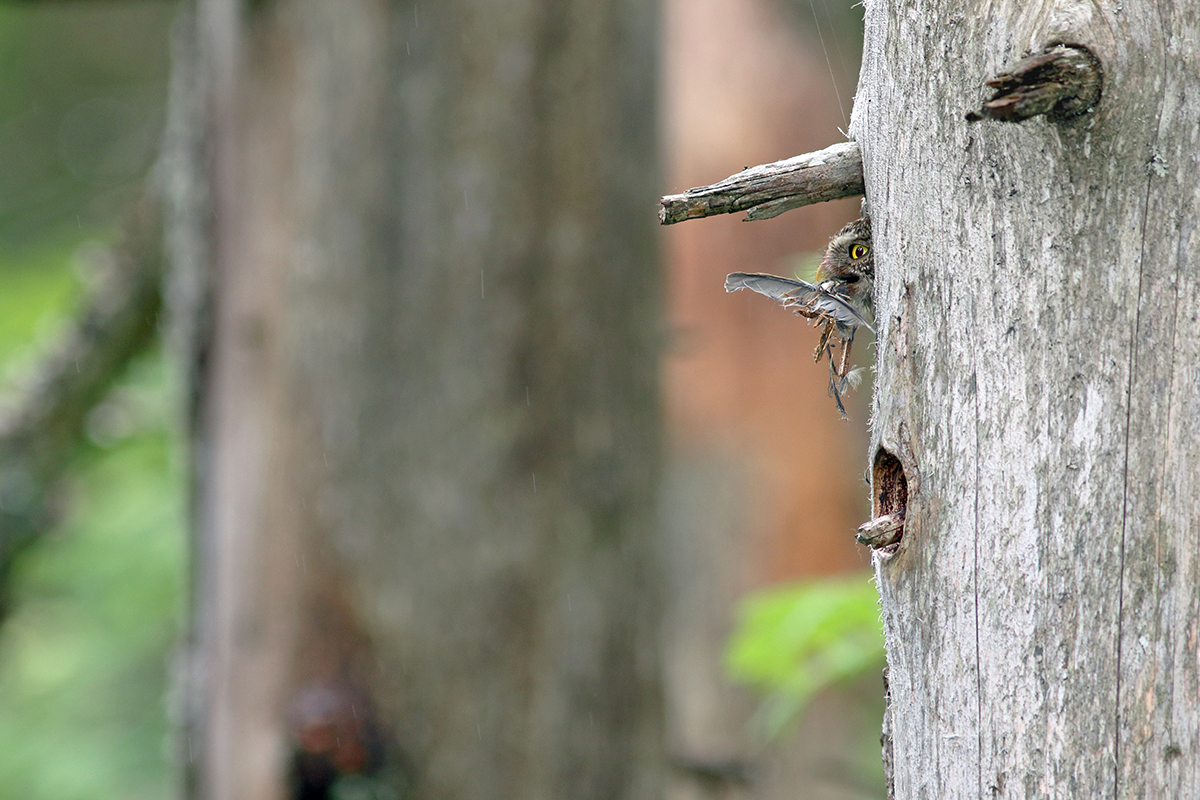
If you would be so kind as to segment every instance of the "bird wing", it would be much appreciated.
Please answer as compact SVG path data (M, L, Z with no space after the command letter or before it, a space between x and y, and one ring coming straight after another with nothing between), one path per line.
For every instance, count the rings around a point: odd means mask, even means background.
M860 314L846 297L839 292L801 280L760 273L744 273L738 272L727 275L725 286L727 292L749 289L780 302L786 307L800 306L827 314L839 322L851 326L865 326L874 333L874 327Z

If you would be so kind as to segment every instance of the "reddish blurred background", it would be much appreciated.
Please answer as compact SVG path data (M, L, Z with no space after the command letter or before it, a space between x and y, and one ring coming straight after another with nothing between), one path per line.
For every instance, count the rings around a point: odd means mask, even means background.
M817 334L803 321L754 293L725 294L724 275L735 270L793 274L801 262L813 263L831 235L860 212L859 198L801 208L772 220L747 224L734 214L664 228L670 343L663 371L671 442L667 515L676 552L687 553L691 586L673 587L677 602L667 628L671 633L671 746L678 759L717 767L744 760L757 778L750 787L680 775L675 797L882 797L882 783L875 780L882 686L876 677L848 691L824 693L809 709L795 734L764 747L747 729L753 698L730 687L721 670L721 654L741 596L774 582L868 568L870 559L853 541L853 530L869 513L864 477L870 380L847 400L848 421L841 420L827 391L827 367L812 360ZM664 148L668 194L716 181L743 168L815 150L845 139L861 48L855 13L846 7L785 0L669 0L665 5L666 40L663 60ZM860 346L858 364L870 363L873 346Z

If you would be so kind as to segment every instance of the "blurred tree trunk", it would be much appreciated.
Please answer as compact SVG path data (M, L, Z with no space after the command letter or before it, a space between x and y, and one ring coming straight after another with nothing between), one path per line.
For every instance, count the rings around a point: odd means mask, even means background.
M655 500L660 457L657 370L659 308L655 221L655 5L598 0L416 3L198 0L180 28L167 179L174 204L172 301L194 369L195 560L193 625L184 696L191 798L278 798L297 743L352 772L355 753L323 749L313 723L348 697L354 721L373 713L383 734L362 734L389 795L419 798L639 798L657 796L662 770Z
M1196 178L1196 139L1200 121L1199 16L1193 4L1065 5L1033 11L1026 3L936 0L910 12L868 1L864 62L852 129L863 150L878 269L879 341L874 446L897 456L908 481L907 521L899 552L876 560L890 666L892 764L895 797L1200 797L1200 655L1197 632L1200 615L1200 354L1200 183ZM1095 112L1061 124L1042 117L1017 125L963 121L985 97L982 83L1022 56L1054 41L1081 42L1099 55L1105 71L1104 96ZM899 478L887 456L876 460L875 479Z

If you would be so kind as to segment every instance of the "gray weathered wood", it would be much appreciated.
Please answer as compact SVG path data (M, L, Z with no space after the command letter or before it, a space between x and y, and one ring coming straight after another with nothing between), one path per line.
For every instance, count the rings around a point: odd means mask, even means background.
M1049 5L932 0L909 8L867 0L864 62L851 131L862 148L876 255L878 354L873 443L899 456L909 489L904 537L895 555L875 557L888 648L894 792L897 798L1018 797L1200 797L1200 362L1200 55L1200 11L1195 4ZM964 122L963 113L985 98L984 80L1054 40L1084 43L1101 59L1105 74L1104 98L1094 112L1060 125L1041 117L1018 125Z
M995 91L994 97L984 102L980 110L968 112L964 119L972 122L987 119L1000 121L1019 122L1044 114L1056 121L1064 121L1094 109L1102 96L1103 78L1098 59L1085 47L1055 44L1022 59L1015 65L985 83Z
M749 210L746 219L752 221L772 218L786 211L806 205L862 194L863 190L862 157L856 142L842 142L813 153L804 154L780 161L748 168L717 183L661 198L660 220L663 225L720 214Z

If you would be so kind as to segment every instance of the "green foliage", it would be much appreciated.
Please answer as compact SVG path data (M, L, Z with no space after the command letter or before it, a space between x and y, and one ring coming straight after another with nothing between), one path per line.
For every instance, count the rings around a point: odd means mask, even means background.
M169 382L160 354L149 354L136 364L88 419L89 442L80 444L58 499L60 522L18 560L6 591L8 614L0 626L0 800L80 800L162 798L173 796L165 703L170 657L179 626L183 554L181 482L170 462L173 445L167 417ZM25 251L0 254L0 364L10 391L13 377L28 370L59 332L79 292L71 266L75 254L96 246L82 242L83 231L68 231Z
M726 669L733 679L761 691L765 697L756 715L757 727L768 737L777 735L800 713L816 692L834 683L852 680L885 663L876 589L866 575L853 575L791 584L758 592L742 601L739 622L726 650Z
M78 246L77 240L61 237L58 241L50 240L20 252L0 251L0 359L6 383L32 363L43 344L61 329L67 311L78 294L77 285L68 267Z
M155 155L162 122L168 65L168 30L176 5L154 0L125 0L116 3L0 3L0 154L0 249L23 249L67 228L106 228L115 212L137 193L137 187Z
M138 363L87 421L90 441L80 445L57 496L58 524L18 559L5 592L7 614L0 624L0 800L138 800L173 796L165 703L170 657L177 636L184 559L181 517L181 481L170 463L174 445L166 418L170 382L160 356L151 354ZM0 270L0 393L13 390L56 336L79 295L77 261L86 261L91 240L107 238L128 198L134 197L156 152L162 122L168 64L167 32L175 5L151 0L125 0L113 3L33 3L0 5Z
M169 659L179 628L183 554L180 480L170 464L171 445L164 416L166 384L162 361L156 354L141 361L96 414L94 436L109 446L83 446L64 497L65 515L61 523L21 559L15 574L13 611L0 630L0 798L67 800L168 797L172 794L165 704Z

